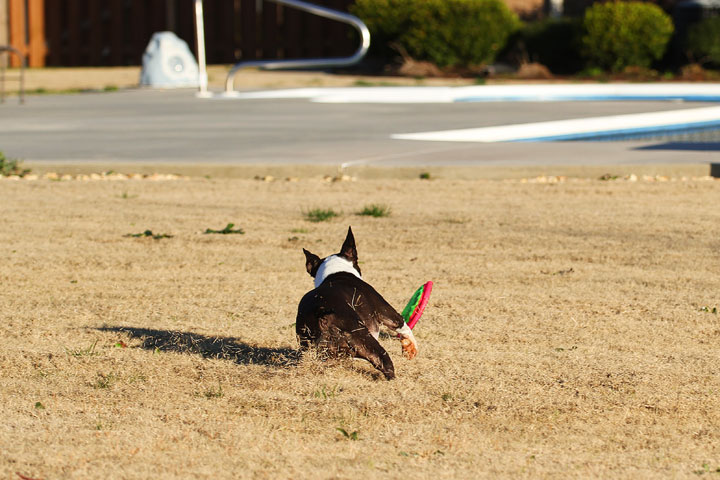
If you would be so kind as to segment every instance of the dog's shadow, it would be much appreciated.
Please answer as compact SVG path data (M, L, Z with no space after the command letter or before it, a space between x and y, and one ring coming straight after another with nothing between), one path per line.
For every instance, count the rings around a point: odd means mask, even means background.
M225 359L243 365L260 365L278 367L289 367L298 365L300 354L297 350L289 348L272 348L252 346L232 337L212 337L196 333L122 326L98 328L102 331L123 333L142 341L140 348L157 351L198 354L205 358L216 358Z

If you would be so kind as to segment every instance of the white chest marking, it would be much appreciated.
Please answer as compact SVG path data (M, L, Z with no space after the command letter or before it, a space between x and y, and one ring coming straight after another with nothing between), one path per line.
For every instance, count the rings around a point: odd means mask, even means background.
M332 255L327 257L318 269L314 282L315 288L319 287L328 276L335 273L344 272L350 273L359 278L362 278L355 268L353 266L352 262L336 255Z

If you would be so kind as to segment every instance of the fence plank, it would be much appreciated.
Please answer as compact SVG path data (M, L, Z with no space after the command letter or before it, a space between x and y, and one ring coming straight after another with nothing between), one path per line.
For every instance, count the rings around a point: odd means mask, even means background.
M109 55L110 64L117 66L123 65L124 20L124 4L123 0L109 0L110 4L110 32Z
M80 9L79 0L67 0L68 4L67 27L68 35L67 56L69 62L71 66L80 65L80 34Z
M102 56L105 43L103 37L102 11L105 7L99 2L91 0L88 5L87 18L89 33L88 37L87 54L89 65L103 65L103 60Z
M44 66L46 50L44 16L44 0L29 0L27 4L28 6L28 37L29 43L28 47L29 59L28 65L35 68Z
M242 0L240 9L241 43L240 41L241 60L249 60L258 58L258 48L259 44L257 40L258 31L257 24L256 0Z
M280 6L270 2L266 2L263 9L262 16L262 58L283 58L283 52L281 52L279 47L280 43L279 12Z
M129 17L126 21L126 29L130 26L129 30L133 39L132 43L126 42L126 55L125 60L127 64L136 64L141 63L142 54L150 39L153 32L149 31L148 11L146 0L133 0Z
M61 57L62 48L61 31L63 8L62 0L45 0L45 28L46 42L48 49L48 53L46 57L46 64L50 66L57 66L62 64Z
M9 22L9 37L10 45L19 50L23 55L27 55L26 35L25 26L25 9L23 0L9 0L8 4ZM21 63L20 59L15 55L10 55L10 65L13 67L19 67Z

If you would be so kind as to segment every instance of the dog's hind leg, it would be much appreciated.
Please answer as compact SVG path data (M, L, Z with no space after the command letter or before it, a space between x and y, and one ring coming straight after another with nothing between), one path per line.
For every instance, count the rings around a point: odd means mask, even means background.
M375 368L382 372L387 380L391 380L395 378L394 366L388 353L370 333L366 328L362 327L355 331L349 333L347 339L354 357L364 359L371 363Z
M316 342L317 346L322 350L333 356L346 355L367 360L389 380L395 378L394 366L389 355L364 325L355 318L350 318L333 313L329 313L320 317L319 324L321 333Z
M412 331L405 322L404 318L389 304L384 301L380 308L376 309L376 319L387 328L396 332L401 340L403 354L410 359L414 358L418 352L417 342Z

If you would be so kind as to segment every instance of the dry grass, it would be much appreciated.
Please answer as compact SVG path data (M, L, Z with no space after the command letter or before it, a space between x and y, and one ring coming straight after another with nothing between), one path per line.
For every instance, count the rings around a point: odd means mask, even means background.
M34 478L333 478L610 477L639 478L711 476L720 465L720 380L717 373L720 316L702 308L719 306L720 184L711 180L661 183L593 180L538 184L481 179L370 179L332 184L308 177L295 182L197 178L189 181L68 182L0 180L3 259L0 265L0 406L0 477L11 479L18 473ZM322 255L337 251L349 222L353 225L365 278L400 309L419 283L435 280L433 298L416 330L421 354L412 362L401 358L397 340L383 339L395 361L398 380L386 382L364 362L297 359L293 325L297 300L313 285L304 270L301 246ZM367 218L348 213L327 223L304 221L302 209L321 206L352 213L370 201L389 205L391 218ZM234 222L245 235L203 235L202 231ZM146 230L174 235L163 239L122 237Z

